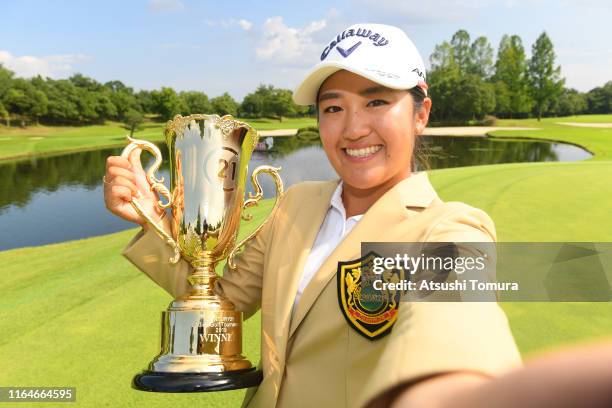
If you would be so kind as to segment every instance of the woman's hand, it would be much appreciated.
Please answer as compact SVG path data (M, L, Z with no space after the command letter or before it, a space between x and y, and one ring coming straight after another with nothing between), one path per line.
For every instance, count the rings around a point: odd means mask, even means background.
M136 149L129 155L129 160L120 156L108 156L106 164L106 169L104 187L104 198L107 209L114 214L128 221L136 223L142 226L147 226L145 219L138 214L130 203L133 197L136 197L147 214L155 220L159 220L163 216L164 212L157 205L158 198L156 193L152 191L148 182L140 160L141 149Z

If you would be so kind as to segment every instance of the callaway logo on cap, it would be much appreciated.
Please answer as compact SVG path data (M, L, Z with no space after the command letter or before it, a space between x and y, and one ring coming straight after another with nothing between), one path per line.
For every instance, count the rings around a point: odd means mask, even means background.
M325 46L320 56L321 61L308 73L306 77L293 93L293 100L300 105L308 105L315 104L318 91L322 83L332 74L343 69L354 73L393 89L409 89L419 85L426 93L427 88L423 61L418 51L412 42L401 29L393 26L377 24L355 24L338 34Z

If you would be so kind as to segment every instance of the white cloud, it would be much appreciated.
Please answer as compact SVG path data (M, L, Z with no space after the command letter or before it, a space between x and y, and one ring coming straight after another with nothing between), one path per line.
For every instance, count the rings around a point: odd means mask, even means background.
M327 25L326 20L313 21L306 26L301 28L290 27L285 24L282 17L278 16L269 18L264 23L263 30L257 40L257 45L255 51L257 58L264 61L271 61L280 65L302 65L306 63L309 65L318 58L315 56L323 49L323 44L316 42L313 38L314 34L324 29Z
M0 63L12 71L18 76L23 77L32 77L38 75L55 78L68 76L76 71L74 65L89 59L88 56L81 54L55 55L38 57L32 56L15 56L8 52L0 50Z
M214 27L219 26L225 29L238 26L244 30L249 31L253 25L250 21L243 19L235 20L237 19L221 20L210 20L208 19L203 22L210 27Z
M148 6L149 10L154 11L164 12L169 11L177 11L185 9L184 3L180 0L150 0Z
M252 28L252 23L244 19L240 19L238 22L238 25L245 30L248 31Z

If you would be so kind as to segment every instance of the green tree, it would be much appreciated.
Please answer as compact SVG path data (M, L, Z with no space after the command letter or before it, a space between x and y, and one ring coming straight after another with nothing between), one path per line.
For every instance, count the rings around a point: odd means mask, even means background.
M110 102L114 106L115 112L114 118L120 121L124 120L128 111L136 109L137 105L136 98L128 93L126 92L120 91L118 92L111 92L107 95L102 95L107 98Z
M468 74L475 74L486 80L491 76L493 67L493 50L487 38L483 36L477 38L470 44L470 36L468 32L464 30L459 30L453 36L450 42L445 41L441 44L436 45L434 51L430 57L430 62L433 70L441 68L450 68L457 69L461 75Z
M470 44L470 37L466 30L459 30L453 36L450 42L446 41L436 46L430 58L432 70L428 74L428 82L430 89L430 94L435 101L431 117L433 122L444 122L449 123L464 122L468 120L481 119L495 108L495 87L486 81L492 70L492 50L486 38L480 37Z
M132 137L134 132L139 129L144 121L144 117L142 113L134 109L128 110L124 116L123 123L126 128L130 130L130 137Z
M121 117L119 113L119 109L116 105L113 100L113 93L109 94L108 92L98 92L93 94L96 100L96 110L98 114L98 118L96 119L100 122L103 122L107 119L114 119L119 120ZM134 98L130 98L129 104L130 108L139 108ZM121 114L122 115L126 114L123 111Z
M120 81L115 80L104 83L104 89L99 93L100 103L104 103L103 101L107 100L115 107L109 110L107 109L104 111L113 115L109 115L118 121L124 121L128 112L132 110L139 110L141 109L135 96L132 88L127 86Z
M454 59L455 63L459 66L460 71L463 73L469 72L473 65L471 60L472 54L470 46L470 37L469 33L465 30L459 30L452 36L450 44L452 46Z
M468 73L477 75L483 79L487 79L492 75L493 67L493 50L487 38L483 36L480 36L471 44L470 49Z
M5 97L6 109L9 113L20 115L21 121L21 125L25 126L26 118L33 119L38 123L39 117L47 112L48 102L46 95L42 91L38 90L28 81L22 78L17 78L12 81L12 85Z
M561 93L551 111L557 116L569 116L581 113L586 112L588 107L586 95L574 89L568 88L564 88Z
M512 96L505 82L501 81L496 81L492 83L494 88L495 96L495 106L494 111L497 116L506 117L512 117L512 109L511 105L512 101Z
M79 123L79 111L78 100L79 96L78 89L73 83L68 80L53 80L48 78L44 83L44 90L49 102L46 120L51 123Z
M77 121L80 123L89 123L96 122L100 121L100 117L98 111L98 100L93 92L89 92L87 88L77 87L76 86L76 91L77 96L76 103L78 112L78 116Z
M552 42L544 31L537 39L532 48L532 56L528 64L530 91L535 102L535 108L538 120L539 121L548 108L561 93L565 80L560 77L560 66L555 67L555 55Z
M588 107L588 113L594 113L599 114L612 113L612 81L609 81L601 87L594 88L587 93L586 96Z
M34 119L37 125L41 124L40 123L40 117L46 114L48 109L48 100L46 96L43 92L34 88L32 95L33 101L34 102L29 113L30 118Z
M270 97L269 108L278 118L281 123L283 116L294 116L298 112L298 108L295 104L292 99L292 91L285 89L275 89Z
M441 70L455 70L459 73L460 68L456 61L453 46L449 42L445 41L442 43L436 45L434 50L430 57L430 62L432 71Z
M81 123L102 123L107 119L113 118L118 119L118 108L113 101L113 94L112 90L93 79L78 73L73 75L68 79L76 88L77 99L75 101L78 112L78 117L77 121ZM120 103L119 109L126 109ZM122 85L119 81L114 81L116 82ZM121 114L125 113L122 110Z
M239 115L242 117L251 117L251 118L264 116L262 114L263 109L264 101L262 97L256 93L248 93L243 99L239 107Z
M133 94L133 90L132 88L127 86L122 82L118 80L112 80L114 81L109 81L104 84L104 87L112 92L124 92L129 94Z
M175 115L187 110L183 101L172 88L167 87L163 87L158 91L153 91L151 95L153 102L153 112L160 115L162 119L167 120L171 119Z
M211 99L211 103L213 112L220 115L224 115L229 114L233 116L237 116L238 107L238 103L229 95L230 94L226 92L220 96Z
M271 85L260 84L255 91L246 95L243 100L240 106L240 114L249 117L259 117L270 116L274 114L271 108L271 98L275 88Z
M480 76L473 74L468 74L461 77L456 86L454 101L454 115L460 119L470 119L475 120L482 119L487 113L492 111L495 107L495 93L493 85L483 80Z
M496 108L496 115L504 117L517 117L526 116L531 110L533 104L528 90L527 65L524 48L520 37L516 35L509 36L505 34L500 41L495 68L495 72L492 78L494 82L501 82L505 84L507 91L509 100L507 104L503 102L498 104Z
M432 107L431 118L432 122L442 122L451 120L456 115L454 101L456 93L456 88L461 76L459 68L454 62L453 54L448 52L450 48L450 44L444 42L441 46L437 46L431 58L432 71L428 75L429 94L435 102Z
M102 84L91 78L85 76L79 73L77 73L69 77L69 81L75 85L76 87L85 89L91 91L99 91L103 88Z
M140 107L139 110L145 113L150 113L150 114L154 113L155 107L155 102L152 96L152 92L147 90L142 90L135 94L137 102Z
M199 113L204 114L208 114L212 112L212 106L208 97L205 93L201 92L193 91L186 92L181 92L180 97L183 101L186 111L183 113L192 114Z
M6 126L10 126L10 118L9 113L1 102L0 103L0 120L1 120L5 121L6 125Z
M7 93L11 86L14 74L13 72L7 69L0 63L0 104L4 101Z

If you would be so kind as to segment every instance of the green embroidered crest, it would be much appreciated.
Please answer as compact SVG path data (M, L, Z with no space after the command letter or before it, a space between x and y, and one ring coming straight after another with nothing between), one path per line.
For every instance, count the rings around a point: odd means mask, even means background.
M401 292L394 290L375 290L374 280L379 280L383 282L400 282L403 278L403 270L386 271L381 274L374 274L373 269L373 259L379 256L371 252L361 258L350 261L338 263L337 277L338 299L341 311L349 324L361 335L370 340L376 340L388 334L396 320L401 296Z

